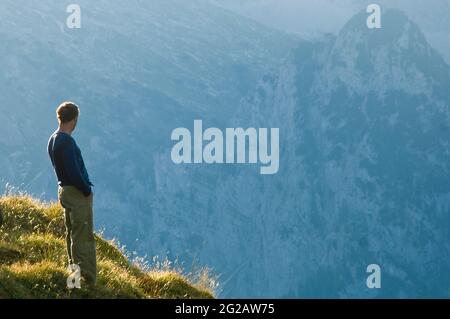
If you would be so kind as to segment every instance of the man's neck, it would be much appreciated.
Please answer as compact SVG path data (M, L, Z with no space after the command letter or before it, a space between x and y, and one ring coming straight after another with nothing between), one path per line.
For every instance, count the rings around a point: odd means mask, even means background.
M58 129L59 132L61 132L65 133L69 135L71 135L71 131L64 127L59 126Z

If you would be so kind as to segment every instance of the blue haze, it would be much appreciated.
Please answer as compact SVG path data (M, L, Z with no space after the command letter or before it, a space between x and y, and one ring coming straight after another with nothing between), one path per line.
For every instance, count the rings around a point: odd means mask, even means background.
M450 233L448 225L450 214L449 130L450 126L450 68L443 58L444 45L436 52L418 26L399 10L384 11L382 30L370 30L365 27L366 13L351 14L335 33L315 36L308 40L269 27L204 1L161 0L145 1L131 0L125 5L110 1L78 1L82 9L82 29L70 30L65 27L65 3L46 0L38 2L2 0L0 6L0 182L13 184L45 200L55 200L56 184L45 149L46 140L55 127L54 109L61 100L73 100L81 105L80 127L75 135L96 190L96 227L142 255L178 257L189 271L190 264L208 265L221 275L220 297L450 297ZM194 119L202 119L205 127L280 127L280 172L273 176L260 176L258 165L178 166L170 161L170 132L177 127L192 127ZM373 290L366 288L366 267L375 262L382 268L382 289Z

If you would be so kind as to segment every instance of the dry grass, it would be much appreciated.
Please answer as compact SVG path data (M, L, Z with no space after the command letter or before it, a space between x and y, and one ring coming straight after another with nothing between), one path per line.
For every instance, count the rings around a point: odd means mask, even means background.
M48 204L36 200L26 195L6 195L0 198L0 211L3 216L3 224L0 228L0 298L213 298L217 282L208 269L200 269L193 274L184 275L180 269L168 266L148 268L130 262L123 251L112 241L107 241L96 234L98 269L98 285L94 288L88 289L84 287L80 290L70 290L66 288L67 269L67 259L65 250L64 237L65 230L62 209L56 203Z

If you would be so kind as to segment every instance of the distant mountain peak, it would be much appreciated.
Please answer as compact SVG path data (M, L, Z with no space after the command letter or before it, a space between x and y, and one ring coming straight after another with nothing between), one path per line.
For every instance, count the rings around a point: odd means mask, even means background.
M365 11L356 14L343 28L339 33L334 43L331 47L322 78L326 82L326 86L333 88L341 82L351 91L364 94L370 91L376 91L382 94L387 90L398 90L407 92L411 94L429 94L432 86L426 81L435 74L435 69L447 69L448 67L443 60L428 43L425 37L416 24L409 19L403 12L395 9L390 9L382 12L380 29L369 29L366 23L368 15Z
M368 29L367 24L368 13L364 11L357 14L342 28L338 35L338 39L346 40L344 44L349 44L350 40L354 47L355 46L365 42L372 50L379 47L388 46L394 46L404 50L413 49L425 48L426 41L425 37L417 25L408 18L402 11L395 9L387 9L382 12L381 17L381 29ZM414 48L413 45L418 43L422 45ZM357 34L359 41L354 41Z

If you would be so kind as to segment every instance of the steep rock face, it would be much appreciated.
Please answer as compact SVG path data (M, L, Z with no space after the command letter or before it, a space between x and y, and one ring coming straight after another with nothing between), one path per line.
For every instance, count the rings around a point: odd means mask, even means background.
M295 156L286 155L287 166L286 177L292 180L293 162L298 169L297 179L283 187L286 207L278 211L291 211L281 223L279 227L307 228L292 232L292 239L301 241L291 250L296 251L297 269L303 278L298 281L297 291L300 295L345 296L363 296L370 293L364 288L365 264L378 263L384 270L384 289L376 293L385 296L411 296L448 295L448 274L449 230L445 225L449 215L448 127L449 123L449 97L447 88L450 78L449 68L427 44L419 30L398 11L389 11L383 15L383 28L379 30L364 29L365 14L358 15L349 22L325 52L318 46L314 47L313 61L303 59L312 53L302 47L293 58L297 61L297 73L288 86L295 85L297 106L291 114L295 120L294 126L287 130L286 148L295 148ZM308 70L316 61L319 69L309 75ZM282 119L278 122L281 127L291 127ZM298 223L292 222L294 214L300 219ZM285 110L293 110L288 102ZM286 199L292 196L297 197L291 201Z
M448 296L450 281L448 272L450 240L448 228L450 197L448 137L450 69L429 45L417 27L398 11L392 10L383 14L383 28L375 31L365 28L366 14L356 15L336 37L328 36L319 41L301 43L277 76L266 76L253 96L246 101L230 123L229 127L280 127L280 172L273 176L260 176L255 165L227 167L217 170L213 167L166 167L162 160L156 162L158 170L171 172L163 183L174 193L158 192L158 205L168 204L158 210L174 213L165 217L188 214L193 221L186 220L172 232L170 221L157 226L161 233L178 234L181 240L169 249L174 252L189 252L194 246L202 260L210 260L214 268L223 270L224 296L369 297L373 296L402 297ZM371 290L366 287L366 267L373 263L380 264L383 281L381 290Z

